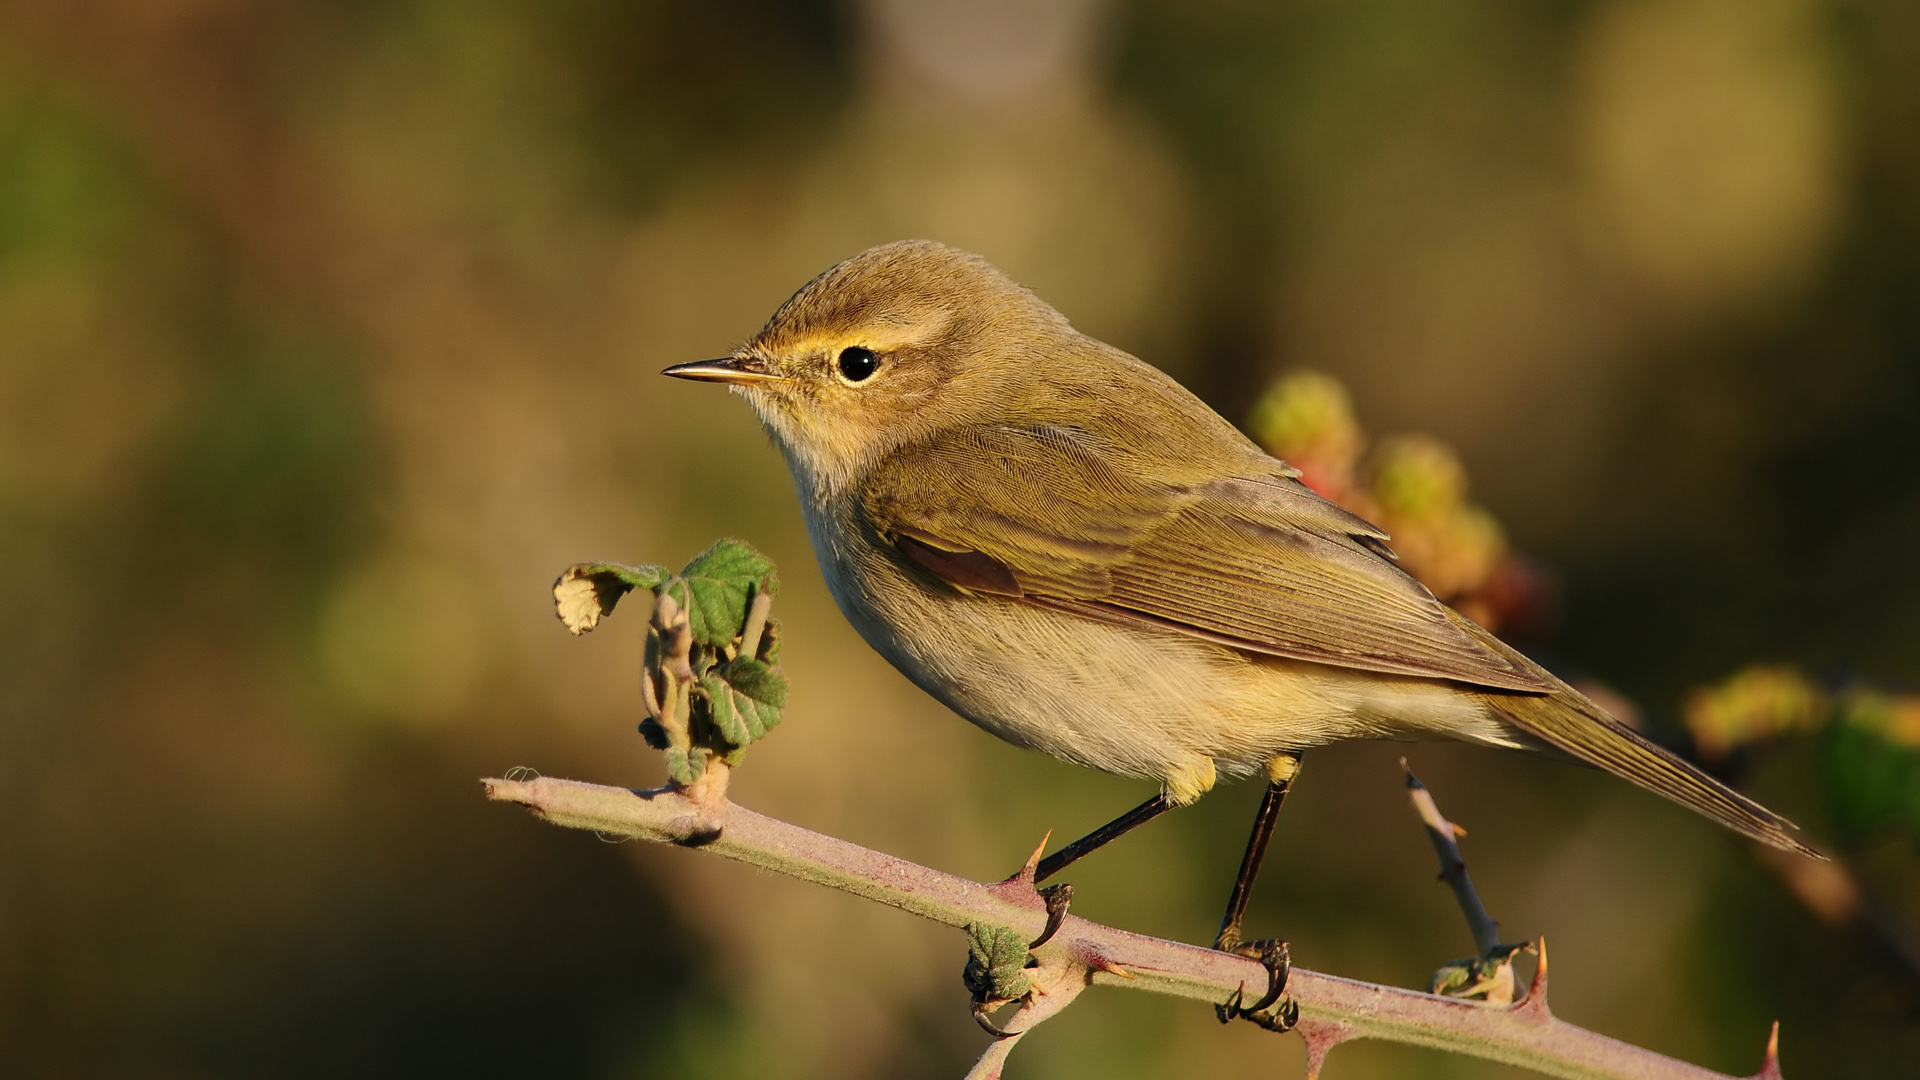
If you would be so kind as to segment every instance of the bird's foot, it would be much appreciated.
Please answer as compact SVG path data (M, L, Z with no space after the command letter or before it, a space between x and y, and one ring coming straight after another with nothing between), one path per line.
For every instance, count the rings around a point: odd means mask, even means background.
M991 1018L992 1013L1002 1006L1009 1003L1007 1000L985 1000L977 999L972 1002L971 1015L981 1029L995 1038L1008 1038L1018 1033L1005 1030L997 1026Z
M1283 996L1290 970L1290 958L1287 943L1276 938L1240 943L1236 936L1223 933L1215 946L1219 950L1258 960L1268 973L1268 985L1262 997L1251 1006L1243 1006L1244 987L1238 988L1226 1003L1216 1005L1216 1014L1222 1024L1238 1019L1246 1019L1267 1030L1283 1033L1292 1029L1299 1020L1299 1005L1292 999Z
M1036 890L1045 902L1048 919L1041 935L1028 944L1029 951L1038 949L1052 938L1058 931L1066 915L1072 899L1073 889L1071 884L1061 883Z

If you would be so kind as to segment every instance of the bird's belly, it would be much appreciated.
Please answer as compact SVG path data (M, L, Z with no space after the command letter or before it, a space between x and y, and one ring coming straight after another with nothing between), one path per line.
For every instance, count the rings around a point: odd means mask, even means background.
M1280 753L1352 738L1449 737L1512 745L1477 697L1445 682L1360 672L1245 653L1172 631L1107 624L1005 597L933 591L890 562L828 559L821 558L837 602L865 639L915 683L971 722L1010 742L1109 773L1157 779L1177 789L1197 775L1251 776Z

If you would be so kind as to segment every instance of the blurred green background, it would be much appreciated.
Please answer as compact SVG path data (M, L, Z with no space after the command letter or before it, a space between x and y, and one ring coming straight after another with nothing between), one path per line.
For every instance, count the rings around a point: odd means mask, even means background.
M821 587L784 467L739 401L655 375L665 364L723 354L811 274L872 243L923 235L978 250L1096 334L1170 370L1235 420L1279 373L1308 366L1339 377L1371 431L1431 433L1458 448L1482 502L1561 583L1559 629L1525 644L1565 671L1605 680L1671 738L1687 691L1761 659L1897 689L1920 675L1920 8L1900 0L1132 0L683 0L14 0L0 7L0 1073L25 1077L894 1077L958 1075L986 1041L965 1014L961 936L890 911L688 852L606 844L482 803L475 779L519 765L605 783L654 784L661 767L634 732L642 620L629 613L576 641L552 618L548 584L582 558L678 564L721 534L744 537L780 561L791 711L733 782L747 806L979 879L1008 874L1047 829L1073 836L1148 793L999 745L923 698L857 640ZM1911 829L1836 830L1806 738L1742 762L1746 785L1839 854L1858 902L1824 909L1729 833L1601 775L1483 749L1357 745L1314 754L1282 824L1248 931L1286 934L1303 966L1414 987L1471 944L1406 803L1396 759L1404 751L1458 822L1481 890L1509 937L1548 936L1561 1017L1719 1069L1750 1074L1776 1017L1788 1076L1910 1077L1920 1056L1920 879ZM1216 1021L1198 1005L1099 990L1022 1044L1010 1076L1300 1076L1300 1041ZM1210 939L1258 791L1240 784L1074 868L1078 914L1196 942ZM1352 1043L1333 1054L1330 1077L1518 1075L1425 1051Z

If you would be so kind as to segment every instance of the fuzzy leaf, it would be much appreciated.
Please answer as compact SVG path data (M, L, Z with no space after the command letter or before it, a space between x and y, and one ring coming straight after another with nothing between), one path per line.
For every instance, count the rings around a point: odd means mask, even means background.
M750 601L759 592L776 593L778 584L773 563L744 542L729 539L720 541L690 562L672 585L688 613L689 627L695 642L718 648L729 645L742 631Z
M669 777L678 784L689 785L698 781L705 772L706 756L705 751L697 748L689 752L676 747L669 746L663 754Z
M733 747L742 747L762 737L779 722L788 689L784 676L758 660L742 657L720 666L701 681L711 703L713 724L724 740Z
M636 588L651 592L671 576L661 565L636 567L613 563L584 563L569 567L556 581L553 589L557 615L572 633L577 635L594 629L601 617L611 614L621 597Z
M963 972L963 982L979 1001L1009 1001L1024 997L1031 989L1031 981L1024 971L1031 959L1025 936L1013 928L991 924L976 923L966 926L971 951Z

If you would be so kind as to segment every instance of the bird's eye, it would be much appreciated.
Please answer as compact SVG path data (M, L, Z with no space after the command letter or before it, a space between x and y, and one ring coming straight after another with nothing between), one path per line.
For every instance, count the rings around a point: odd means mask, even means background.
M857 383L869 378L877 369L880 364L880 359L876 353L866 347L854 346L842 350L838 357L838 370L847 381Z

